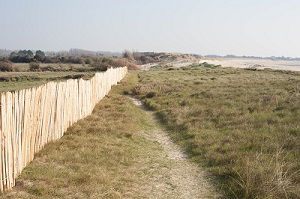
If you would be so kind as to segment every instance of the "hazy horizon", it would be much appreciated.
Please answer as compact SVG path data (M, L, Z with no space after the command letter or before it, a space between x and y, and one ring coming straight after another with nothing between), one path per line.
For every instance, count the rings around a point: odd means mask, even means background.
M300 27L296 25L300 20L300 11L299 13L300 1L292 0L283 1L277 0L246 0L242 1L234 0L229 1L221 0L165 0L161 1L129 0L125 1L117 0L106 1L102 0L91 0L87 1L79 0L49 1L27 0L20 1L14 0L0 0L0 24L1 28L0 35L0 49L8 49L12 50L23 49L50 51L68 50L74 48L96 51L102 51L121 52L125 50L164 52L193 53L204 55L212 54L223 55L233 54L239 56L259 56L264 57L273 56L300 57Z

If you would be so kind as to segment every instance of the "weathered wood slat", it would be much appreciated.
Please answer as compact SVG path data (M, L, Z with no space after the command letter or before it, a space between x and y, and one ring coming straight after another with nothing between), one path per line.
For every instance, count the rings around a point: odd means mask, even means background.
M110 69L103 73L96 73L94 77L86 81L82 79L71 79L64 82L51 82L36 88L26 89L14 92L10 92L0 93L0 187L0 192L10 189L15 185L15 180L27 164L34 159L34 154L43 148L45 144L52 140L59 139L64 133L70 125L92 113L94 107L109 91L112 85L116 84L127 74L127 67Z

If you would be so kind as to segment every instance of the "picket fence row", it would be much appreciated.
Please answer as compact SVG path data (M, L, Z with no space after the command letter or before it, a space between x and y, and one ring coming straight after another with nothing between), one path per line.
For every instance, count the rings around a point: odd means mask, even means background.
M89 80L77 79L71 79L64 82L50 82L36 88L26 89L13 92L0 93L0 188L0 192L10 189L15 185L15 180L26 165L32 161L35 153L42 149L44 145L50 141L58 139L62 137L69 126L90 114L97 103L108 93L112 86L121 80L127 74L127 67L109 69L105 72L101 73L96 73L94 77Z

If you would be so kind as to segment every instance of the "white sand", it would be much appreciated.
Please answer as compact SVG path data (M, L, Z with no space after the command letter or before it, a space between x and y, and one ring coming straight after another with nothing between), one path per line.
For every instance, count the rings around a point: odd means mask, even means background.
M255 68L260 69L269 68L279 70L283 70L300 71L300 61L288 61L278 60L278 61L266 59L237 59L239 58L233 59L225 58L221 58L219 59L201 59L200 63L206 62L211 64L220 65L223 67L247 68Z

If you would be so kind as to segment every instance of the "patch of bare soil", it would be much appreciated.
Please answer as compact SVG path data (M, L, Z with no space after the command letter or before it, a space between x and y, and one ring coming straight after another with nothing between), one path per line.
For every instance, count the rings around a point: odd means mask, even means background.
M144 165L143 168L138 168L145 173L144 181L148 182L139 188L142 193L142 198L178 198L182 199L205 198L222 198L217 192L210 182L209 175L198 166L187 159L187 157L179 147L172 142L168 135L160 126L158 122L155 118L152 112L146 110L140 101L132 97L129 97L135 104L137 106L149 114L151 122L156 127L151 130L143 132L142 135L147 141L158 143L161 149L157 156L149 156L147 160L139 165Z

